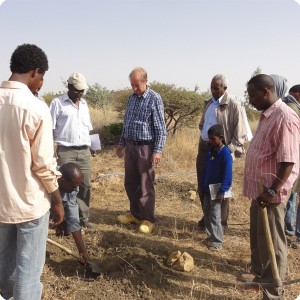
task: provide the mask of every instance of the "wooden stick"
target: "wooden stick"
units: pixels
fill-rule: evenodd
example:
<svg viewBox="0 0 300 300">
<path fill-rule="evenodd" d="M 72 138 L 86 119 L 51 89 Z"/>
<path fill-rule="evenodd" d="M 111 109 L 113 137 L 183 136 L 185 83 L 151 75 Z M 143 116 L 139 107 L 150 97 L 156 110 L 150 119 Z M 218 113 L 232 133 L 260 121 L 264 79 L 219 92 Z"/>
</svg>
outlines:
<svg viewBox="0 0 300 300">
<path fill-rule="evenodd" d="M 47 242 L 54 245 L 67 253 L 81 261 L 82 261 L 82 257 L 79 254 L 75 253 L 66 247 L 49 238 L 47 238 Z M 98 265 L 93 262 L 89 261 L 86 261 L 87 265 L 88 265 L 92 268 L 92 272 L 95 273 L 99 274 L 102 273 L 102 269 Z"/>
<path fill-rule="evenodd" d="M 267 208 L 263 208 L 259 207 L 259 208 L 263 223 L 264 233 L 266 241 L 266 244 L 269 256 L 272 274 L 273 274 L 273 282 L 274 286 L 279 287 L 283 285 L 279 274 L 276 259 L 271 233 L 269 223 L 267 212 Z M 261 182 L 259 182 L 258 185 L 258 189 L 259 193 L 263 193 L 263 187 Z"/>
</svg>

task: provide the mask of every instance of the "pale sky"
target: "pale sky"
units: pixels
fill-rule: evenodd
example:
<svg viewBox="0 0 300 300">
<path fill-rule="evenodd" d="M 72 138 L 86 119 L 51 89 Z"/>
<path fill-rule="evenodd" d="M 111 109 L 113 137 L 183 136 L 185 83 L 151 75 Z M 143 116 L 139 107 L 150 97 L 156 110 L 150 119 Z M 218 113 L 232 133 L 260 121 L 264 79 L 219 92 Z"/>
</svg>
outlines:
<svg viewBox="0 0 300 300">
<path fill-rule="evenodd" d="M 218 73 L 224 74 L 229 81 L 228 90 L 231 95 L 243 96 L 246 82 L 258 65 L 265 74 L 278 74 L 287 77 L 289 87 L 300 83 L 300 6 L 295 0 L 8 0 L 0 1 L 0 34 L 1 38 L 0 55 L 0 81 L 5 80 L 10 76 L 9 65 L 11 54 L 18 45 L 24 43 L 34 43 L 43 49 L 48 56 L 50 68 L 45 77 L 45 82 L 40 94 L 48 92 L 57 92 L 63 90 L 62 80 L 66 80 L 71 73 L 80 72 L 84 74 L 89 84 L 98 83 L 110 89 L 121 89 L 129 86 L 128 75 L 135 66 L 143 66 L 148 72 L 149 81 L 159 81 L 163 83 L 172 83 L 179 87 L 191 89 L 198 85 L 201 91 L 209 90 L 211 78 Z"/>
</svg>

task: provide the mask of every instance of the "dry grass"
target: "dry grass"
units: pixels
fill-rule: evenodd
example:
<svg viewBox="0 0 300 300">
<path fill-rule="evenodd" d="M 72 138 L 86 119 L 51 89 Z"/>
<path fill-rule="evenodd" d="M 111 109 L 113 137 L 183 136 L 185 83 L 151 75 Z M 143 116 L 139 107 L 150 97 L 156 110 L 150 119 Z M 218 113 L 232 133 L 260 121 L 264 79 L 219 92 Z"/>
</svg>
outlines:
<svg viewBox="0 0 300 300">
<path fill-rule="evenodd" d="M 185 128 L 181 130 L 173 137 L 168 137 L 166 143 L 163 154 L 163 159 L 161 164 L 159 167 L 162 171 L 167 172 L 171 172 L 186 171 L 192 169 L 194 172 L 195 158 L 197 154 L 199 135 L 199 130 L 195 128 Z"/>
<path fill-rule="evenodd" d="M 116 123 L 120 121 L 119 116 L 119 115 L 114 109 L 110 107 L 106 107 L 103 109 L 96 109 L 91 107 L 89 108 L 92 121 L 92 122 L 94 129 L 98 128 L 102 128 L 104 126 L 112 123 Z"/>
<path fill-rule="evenodd" d="M 157 228 L 152 236 L 144 236 L 139 234 L 135 226 L 122 226 L 115 221 L 117 215 L 128 210 L 128 201 L 123 184 L 123 160 L 116 157 L 113 149 L 103 150 L 97 157 L 92 159 L 93 188 L 92 199 L 91 220 L 99 225 L 96 233 L 84 235 L 88 250 L 92 258 L 107 257 L 110 261 L 121 260 L 123 265 L 121 270 L 110 273 L 94 280 L 88 280 L 71 257 L 59 255 L 54 249 L 50 249 L 50 256 L 43 274 L 44 292 L 43 300 L 54 299 L 60 300 L 83 299 L 91 300 L 106 299 L 110 300 L 129 299 L 146 299 L 150 300 L 167 299 L 188 299 L 193 300 L 206 299 L 221 300 L 229 299 L 240 300 L 245 299 L 256 300 L 261 298 L 261 294 L 251 293 L 244 294 L 235 289 L 240 275 L 248 271 L 250 259 L 249 232 L 249 211 L 250 201 L 242 196 L 244 158 L 236 160 L 234 164 L 234 198 L 231 203 L 230 212 L 229 230 L 225 238 L 224 249 L 216 253 L 209 252 L 203 243 L 206 235 L 197 229 L 197 222 L 202 215 L 198 199 L 192 201 L 188 195 L 189 190 L 196 188 L 195 162 L 199 135 L 198 129 L 184 129 L 173 138 L 168 139 L 161 164 L 157 169 L 156 192 L 156 206 Z M 188 274 L 175 271 L 165 265 L 168 255 L 175 250 L 186 251 L 194 257 L 195 269 Z M 300 276 L 299 250 L 289 249 L 289 258 L 287 279 L 294 279 Z M 286 287 L 286 299 L 295 299 L 300 293 L 300 284 L 295 284 Z M 67 272 L 65 267 L 73 264 L 75 267 Z M 72 239 L 60 241 L 68 243 L 71 248 Z M 68 260 L 68 264 L 61 265 Z"/>
</svg>

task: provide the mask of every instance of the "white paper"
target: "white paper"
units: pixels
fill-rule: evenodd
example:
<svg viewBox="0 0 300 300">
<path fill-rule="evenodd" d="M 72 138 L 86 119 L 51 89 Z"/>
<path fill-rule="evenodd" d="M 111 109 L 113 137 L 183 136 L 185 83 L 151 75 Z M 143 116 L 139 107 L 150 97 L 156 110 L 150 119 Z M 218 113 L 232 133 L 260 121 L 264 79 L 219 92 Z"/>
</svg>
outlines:
<svg viewBox="0 0 300 300">
<path fill-rule="evenodd" d="M 210 184 L 209 187 L 211 198 L 211 200 L 216 200 L 216 197 L 218 193 L 221 186 L 221 183 L 216 183 L 218 184 Z M 233 197 L 233 193 L 232 188 L 231 186 L 230 188 L 226 193 L 225 191 L 224 198 L 231 198 Z"/>
<path fill-rule="evenodd" d="M 93 151 L 101 150 L 101 144 L 99 134 L 92 134 L 91 136 L 90 134 L 91 144 L 90 149 Z"/>
</svg>

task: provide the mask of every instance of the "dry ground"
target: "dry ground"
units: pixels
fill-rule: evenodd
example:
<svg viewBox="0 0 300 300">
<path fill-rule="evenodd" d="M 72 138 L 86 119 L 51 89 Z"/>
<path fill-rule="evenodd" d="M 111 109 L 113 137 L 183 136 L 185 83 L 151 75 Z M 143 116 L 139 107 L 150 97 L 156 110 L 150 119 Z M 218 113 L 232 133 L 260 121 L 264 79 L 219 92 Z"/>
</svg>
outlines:
<svg viewBox="0 0 300 300">
<path fill-rule="evenodd" d="M 196 179 L 194 171 L 194 157 L 196 146 L 195 142 L 190 142 L 192 152 L 188 158 L 177 150 L 176 155 L 171 155 L 172 149 L 166 148 L 163 161 L 157 169 L 156 189 L 157 193 L 156 214 L 158 227 L 153 235 L 147 236 L 140 234 L 135 226 L 124 226 L 116 223 L 116 216 L 128 210 L 128 201 L 123 188 L 123 165 L 122 160 L 117 159 L 113 149 L 102 151 L 97 157 L 92 159 L 93 169 L 93 190 L 91 216 L 91 220 L 98 225 L 95 233 L 86 232 L 84 236 L 91 259 L 105 267 L 105 273 L 95 278 L 81 267 L 74 258 L 51 245 L 48 245 L 46 264 L 42 278 L 44 286 L 43 299 L 82 299 L 87 300 L 106 299 L 110 300 L 131 299 L 260 299 L 261 295 L 253 293 L 242 294 L 235 288 L 240 282 L 237 278 L 249 269 L 249 200 L 241 197 L 244 158 L 237 160 L 234 165 L 234 188 L 235 196 L 231 203 L 230 224 L 223 249 L 217 253 L 209 251 L 203 243 L 206 235 L 197 229 L 197 222 L 201 215 L 198 199 L 193 201 L 188 198 L 188 191 L 196 189 Z M 194 257 L 196 268 L 188 273 L 176 271 L 165 264 L 168 255 L 175 250 L 186 251 Z M 300 277 L 300 269 L 299 250 L 289 249 L 289 259 L 287 279 L 294 279 Z M 300 283 L 286 287 L 286 299 L 295 299 L 300 293 Z M 76 251 L 71 237 L 57 238 L 50 233 L 50 237 Z"/>
</svg>

